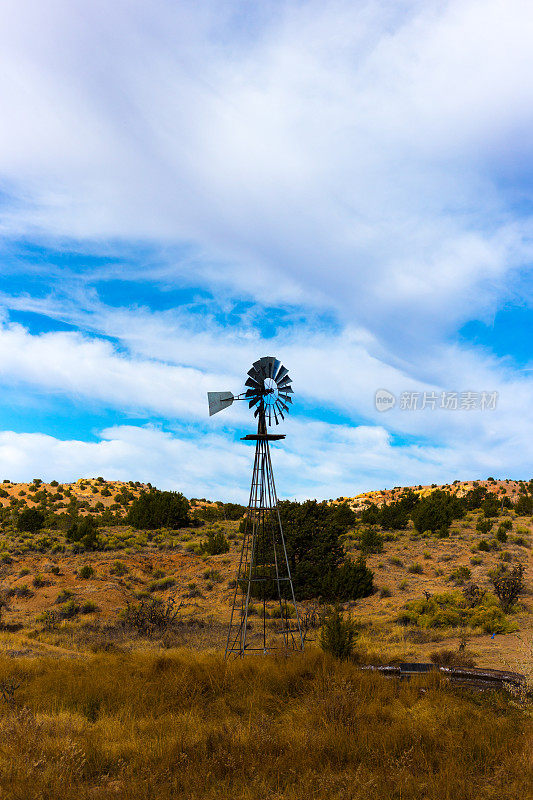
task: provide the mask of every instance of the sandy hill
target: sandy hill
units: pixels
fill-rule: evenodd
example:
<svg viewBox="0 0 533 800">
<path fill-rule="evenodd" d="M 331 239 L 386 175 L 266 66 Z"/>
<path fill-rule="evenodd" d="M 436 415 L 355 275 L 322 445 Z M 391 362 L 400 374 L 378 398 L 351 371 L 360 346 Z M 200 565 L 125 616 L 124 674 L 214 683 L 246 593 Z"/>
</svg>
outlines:
<svg viewBox="0 0 533 800">
<path fill-rule="evenodd" d="M 512 479 L 498 480 L 490 478 L 486 480 L 472 481 L 455 481 L 451 484 L 418 485 L 406 487 L 394 487 L 390 489 L 375 490 L 359 494 L 352 497 L 339 497 L 334 502 L 347 502 L 356 512 L 373 503 L 379 506 L 397 500 L 405 490 L 411 490 L 420 496 L 426 496 L 438 489 L 442 490 L 461 497 L 478 486 L 486 489 L 488 493 L 493 494 L 501 498 L 507 496 L 513 503 L 519 497 L 521 486 L 528 485 L 524 481 L 510 480 Z"/>
</svg>

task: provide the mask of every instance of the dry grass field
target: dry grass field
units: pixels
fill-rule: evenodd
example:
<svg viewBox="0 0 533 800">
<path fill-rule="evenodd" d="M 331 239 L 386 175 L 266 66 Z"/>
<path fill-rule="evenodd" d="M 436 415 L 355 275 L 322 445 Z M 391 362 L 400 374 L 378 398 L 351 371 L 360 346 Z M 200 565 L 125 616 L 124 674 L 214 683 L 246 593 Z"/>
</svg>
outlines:
<svg viewBox="0 0 533 800">
<path fill-rule="evenodd" d="M 374 574 L 375 593 L 342 607 L 357 625 L 355 655 L 350 662 L 337 661 L 319 651 L 317 630 L 310 630 L 305 653 L 286 658 L 262 657 L 224 663 L 222 652 L 241 540 L 238 522 L 220 518 L 179 530 L 138 531 L 123 523 L 127 508 L 144 487 L 92 479 L 65 486 L 4 484 L 3 507 L 48 503 L 59 514 L 75 499 L 79 514 L 106 509 L 115 516 L 113 524 L 99 529 L 100 549 L 91 552 L 68 540 L 61 526 L 27 534 L 6 523 L 0 533 L 0 575 L 3 607 L 0 634 L 0 798 L 136 798 L 230 798 L 405 800 L 512 800 L 531 796 L 530 713 L 505 692 L 478 692 L 445 684 L 438 673 L 405 682 L 360 670 L 361 664 L 435 660 L 441 654 L 458 654 L 479 666 L 514 669 L 531 675 L 531 563 L 532 519 L 506 511 L 500 517 L 511 521 L 507 541 L 480 551 L 476 511 L 452 525 L 449 538 L 418 535 L 414 529 L 382 532 L 383 550 L 365 556 Z M 503 615 L 491 593 L 491 570 L 519 563 L 526 567 L 526 592 L 510 612 Z M 124 610 L 156 598 L 177 612 L 174 624 L 146 632 L 125 624 Z M 467 626 L 455 624 L 454 603 L 460 602 L 463 585 L 473 579 L 489 599 L 480 622 Z M 439 624 L 415 608 L 426 596 L 446 598 L 449 620 Z M 199 548 L 209 532 L 223 532 L 231 545 L 227 554 L 208 556 Z M 345 535 L 344 547 L 355 558 L 360 554 L 360 523 Z M 217 512 L 217 505 L 201 499 L 193 508 Z M 263 621 L 252 613 L 250 636 Z M 273 617 L 266 621 L 275 639 L 278 622 Z M 317 606 L 316 600 L 300 604 L 303 612 Z"/>
<path fill-rule="evenodd" d="M 0 686 L 16 687 L 0 707 L 0 796 L 14 800 L 68 800 L 120 798 L 131 800 L 228 798 L 288 800 L 475 800 L 485 799 L 512 800 L 531 797 L 530 717 L 515 707 L 505 693 L 476 693 L 443 685 L 438 673 L 405 682 L 359 671 L 353 663 L 332 660 L 316 650 L 287 659 L 270 657 L 225 663 L 220 655 L 179 650 L 163 654 L 135 652 L 70 658 L 0 659 Z"/>
</svg>

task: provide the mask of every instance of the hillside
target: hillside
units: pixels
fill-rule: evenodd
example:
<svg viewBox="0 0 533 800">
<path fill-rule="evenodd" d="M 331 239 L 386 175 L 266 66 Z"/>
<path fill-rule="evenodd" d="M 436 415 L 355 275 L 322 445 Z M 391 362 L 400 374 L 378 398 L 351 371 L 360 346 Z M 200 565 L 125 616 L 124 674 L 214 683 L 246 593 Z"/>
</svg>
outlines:
<svg viewBox="0 0 533 800">
<path fill-rule="evenodd" d="M 513 480 L 498 480 L 490 478 L 486 480 L 472 481 L 455 481 L 451 484 L 445 484 L 419 485 L 407 487 L 393 487 L 392 489 L 374 490 L 351 497 L 339 497 L 334 502 L 347 502 L 354 511 L 358 511 L 373 503 L 379 506 L 398 500 L 403 491 L 411 490 L 421 497 L 427 496 L 437 489 L 443 490 L 459 497 L 464 497 L 468 492 L 477 487 L 482 487 L 490 494 L 502 499 L 506 497 L 513 503 L 517 500 L 521 492 L 521 487 L 527 486 L 528 482 Z"/>
<path fill-rule="evenodd" d="M 5 603 L 0 648 L 11 653 L 70 652 L 81 649 L 106 648 L 110 642 L 120 647 L 189 645 L 220 648 L 224 642 L 241 542 L 238 520 L 224 520 L 222 506 L 203 500 L 193 502 L 193 514 L 211 518 L 199 526 L 175 530 L 136 530 L 124 523 L 124 513 L 145 487 L 137 484 L 92 479 L 64 485 L 3 483 L 2 508 L 41 507 L 61 518 L 74 501 L 80 516 L 106 511 L 114 516 L 113 525 L 102 524 L 99 533 L 100 549 L 91 552 L 68 540 L 63 527 L 46 528 L 35 533 L 19 532 L 5 516 L 0 534 L 0 580 Z M 476 663 L 496 667 L 524 668 L 523 644 L 531 633 L 531 547 L 533 524 L 531 516 L 517 516 L 513 509 L 503 509 L 490 534 L 482 536 L 476 527 L 480 512 L 471 510 L 464 519 L 453 522 L 448 539 L 418 534 L 410 524 L 406 530 L 382 531 L 383 551 L 365 555 L 374 575 L 375 592 L 371 596 L 343 605 L 359 624 L 358 647 L 371 659 L 427 660 L 435 651 L 458 650 L 460 637 L 466 633 L 468 654 Z M 454 624 L 431 626 L 418 624 L 406 606 L 425 597 L 425 593 L 459 597 L 465 584 L 472 580 L 489 595 L 492 589 L 490 573 L 499 567 L 524 564 L 527 589 L 519 608 L 504 617 L 463 629 Z M 179 609 L 180 626 L 176 630 L 143 642 L 127 635 L 116 621 L 126 606 L 157 597 Z M 230 544 L 230 552 L 213 556 L 199 554 L 199 545 L 210 532 L 223 532 Z M 360 536 L 365 527 L 358 521 L 343 539 L 346 552 L 355 559 L 360 553 Z M 520 487 L 516 482 L 488 482 L 490 490 L 515 498 Z M 370 493 L 349 500 L 365 504 L 398 498 L 400 490 L 393 494 Z M 500 521 L 505 519 L 510 527 L 505 544 L 497 541 L 494 534 Z M 301 603 L 302 613 L 317 607 L 316 600 Z M 491 541 L 488 551 L 478 549 L 482 537 Z M 453 485 L 456 492 L 465 491 L 473 482 Z M 416 487 L 417 491 L 426 493 L 437 487 Z M 276 619 L 267 620 L 275 636 Z M 252 631 L 260 621 L 258 617 L 251 619 Z M 310 631 L 309 642 L 316 638 L 316 631 Z"/>
</svg>

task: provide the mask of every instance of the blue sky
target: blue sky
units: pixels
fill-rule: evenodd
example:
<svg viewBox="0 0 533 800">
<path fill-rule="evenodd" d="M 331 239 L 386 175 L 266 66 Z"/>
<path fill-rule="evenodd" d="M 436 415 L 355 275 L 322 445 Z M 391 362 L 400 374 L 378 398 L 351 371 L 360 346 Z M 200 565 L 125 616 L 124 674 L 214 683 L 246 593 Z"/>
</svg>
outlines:
<svg viewBox="0 0 533 800">
<path fill-rule="evenodd" d="M 529 479 L 532 465 L 533 338 L 532 223 L 533 11 L 521 0 L 443 2 L 206 2 L 132 2 L 5 0 L 0 35 L 0 101 L 4 110 L 0 136 L 0 478 L 71 480 L 87 476 L 141 480 L 196 496 L 245 500 L 253 453 L 238 439 L 254 425 L 244 407 L 207 418 L 207 390 L 241 390 L 247 369 L 260 355 L 278 355 L 294 379 L 295 403 L 273 457 L 280 496 L 329 498 L 380 487 L 498 476 Z M 402 408 L 402 392 L 418 396 L 468 392 L 497 394 L 496 408 Z M 373 402 L 379 388 L 395 395 L 396 407 L 381 413 Z"/>
</svg>

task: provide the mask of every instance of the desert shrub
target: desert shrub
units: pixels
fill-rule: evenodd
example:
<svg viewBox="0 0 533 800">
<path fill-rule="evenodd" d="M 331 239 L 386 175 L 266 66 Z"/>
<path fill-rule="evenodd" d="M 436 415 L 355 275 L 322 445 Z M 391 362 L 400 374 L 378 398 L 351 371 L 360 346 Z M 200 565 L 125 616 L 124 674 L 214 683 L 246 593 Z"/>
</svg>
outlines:
<svg viewBox="0 0 533 800">
<path fill-rule="evenodd" d="M 124 628 L 142 636 L 150 636 L 174 629 L 179 623 L 179 605 L 176 609 L 174 600 L 163 601 L 153 598 L 146 598 L 135 604 L 128 603 L 126 607 L 119 615 L 119 620 Z"/>
<path fill-rule="evenodd" d="M 175 585 L 175 581 L 171 576 L 152 581 L 148 586 L 148 590 L 151 592 L 158 591 L 164 591 L 174 586 Z"/>
<path fill-rule="evenodd" d="M 463 594 L 456 592 L 431 595 L 429 598 L 421 598 L 408 602 L 397 618 L 397 622 L 406 625 L 413 625 L 423 629 L 455 627 L 468 625 L 473 628 L 479 628 L 486 633 L 507 633 L 515 630 L 516 626 L 509 622 L 494 596 L 487 593 L 483 596 L 479 604 L 473 607 L 469 605 Z"/>
<path fill-rule="evenodd" d="M 346 559 L 342 538 L 347 530 L 346 521 L 339 517 L 335 507 L 325 502 L 309 501 L 302 503 L 283 501 L 279 505 L 280 515 L 286 540 L 288 558 L 295 591 L 302 600 L 322 596 L 327 599 L 350 599 L 350 586 L 342 587 L 342 582 L 345 578 L 352 586 L 357 584 L 354 570 L 349 563 L 342 573 L 336 574 L 342 567 Z M 340 597 L 340 592 L 344 592 L 344 597 Z"/>
<path fill-rule="evenodd" d="M 189 501 L 179 492 L 152 490 L 144 492 L 134 500 L 128 511 L 126 518 L 127 523 L 138 529 L 147 529 L 152 530 L 160 528 L 168 528 L 173 530 L 188 526 L 190 522 L 189 511 Z"/>
<path fill-rule="evenodd" d="M 89 564 L 84 564 L 80 569 L 78 575 L 81 579 L 89 579 L 93 577 L 95 573 L 94 568 Z"/>
<path fill-rule="evenodd" d="M 509 518 L 505 518 L 507 519 L 502 520 L 499 526 L 499 528 L 500 528 L 506 531 L 510 531 L 512 528 L 512 520 Z"/>
<path fill-rule="evenodd" d="M 7 594 L 12 595 L 18 598 L 29 598 L 33 597 L 34 593 L 28 586 L 27 584 L 22 584 L 22 585 L 14 587 L 8 590 Z"/>
<path fill-rule="evenodd" d="M 32 585 L 36 588 L 41 588 L 50 585 L 50 581 L 49 581 L 39 574 L 35 575 L 32 581 Z"/>
<path fill-rule="evenodd" d="M 73 598 L 74 596 L 73 592 L 65 588 L 60 591 L 54 603 L 54 604 L 58 605 L 66 602 Z"/>
<path fill-rule="evenodd" d="M 338 569 L 329 573 L 323 584 L 324 596 L 328 598 L 341 601 L 348 599 L 356 599 L 368 596 L 373 592 L 373 572 L 368 568 L 364 559 L 361 557 L 355 561 L 349 558 L 345 559 Z"/>
<path fill-rule="evenodd" d="M 464 653 L 447 649 L 434 651 L 430 654 L 430 661 L 437 666 L 475 667 L 475 661 L 472 656 Z"/>
<path fill-rule="evenodd" d="M 479 551 L 490 552 L 490 546 L 488 541 L 484 539 L 483 539 L 479 541 L 478 547 Z"/>
<path fill-rule="evenodd" d="M 485 518 L 481 518 L 476 524 L 476 530 L 483 534 L 489 533 L 493 526 L 493 522 L 489 519 Z"/>
<path fill-rule="evenodd" d="M 66 537 L 68 541 L 81 545 L 85 550 L 97 550 L 101 545 L 98 536 L 98 522 L 93 516 L 88 516 L 80 519 L 76 519 L 68 528 L 66 532 Z"/>
<path fill-rule="evenodd" d="M 334 512 L 336 520 L 342 527 L 347 528 L 351 527 L 355 524 L 356 520 L 356 516 L 354 512 L 346 502 L 334 506 L 335 511 Z"/>
<path fill-rule="evenodd" d="M 421 564 L 417 562 L 410 565 L 407 570 L 409 573 L 416 574 L 422 574 L 423 572 L 423 568 Z"/>
<path fill-rule="evenodd" d="M 533 495 L 529 494 L 521 494 L 514 507 L 516 514 L 520 516 L 524 516 L 533 514 Z"/>
<path fill-rule="evenodd" d="M 472 628 L 480 628 L 484 633 L 491 634 L 495 633 L 504 634 L 512 632 L 517 629 L 517 625 L 511 622 L 507 619 L 503 610 L 498 604 L 496 598 L 490 595 L 486 595 L 481 604 L 473 609 L 469 617 L 469 623 Z"/>
<path fill-rule="evenodd" d="M 398 557 L 394 556 L 390 558 L 389 559 L 389 563 L 393 565 L 393 566 L 402 567 L 404 566 L 403 562 Z"/>
<path fill-rule="evenodd" d="M 87 600 L 82 603 L 80 607 L 80 612 L 83 614 L 95 613 L 99 610 L 97 606 L 93 601 Z"/>
<path fill-rule="evenodd" d="M 421 533 L 428 531 L 447 533 L 450 525 L 453 520 L 463 517 L 465 513 L 465 509 L 464 505 L 456 496 L 441 490 L 436 490 L 426 497 L 422 498 L 413 508 L 411 512 L 411 517 L 417 531 Z"/>
<path fill-rule="evenodd" d="M 129 570 L 127 566 L 123 562 L 119 561 L 115 561 L 110 568 L 110 574 L 118 576 L 123 576 L 127 574 Z"/>
<path fill-rule="evenodd" d="M 237 520 L 241 519 L 244 515 L 246 511 L 246 507 L 242 505 L 235 503 L 230 502 L 223 505 L 223 512 L 225 519 L 230 520 Z"/>
<path fill-rule="evenodd" d="M 380 590 L 380 598 L 387 598 L 392 596 L 392 594 L 391 590 L 387 587 L 382 587 Z"/>
<path fill-rule="evenodd" d="M 207 539 L 201 542 L 199 548 L 200 553 L 210 555 L 214 555 L 226 553 L 230 550 L 229 542 L 222 531 L 210 531 L 207 535 Z"/>
<path fill-rule="evenodd" d="M 221 574 L 218 570 L 214 569 L 207 569 L 203 574 L 204 579 L 209 580 L 215 583 L 220 583 L 223 579 Z"/>
<path fill-rule="evenodd" d="M 507 542 L 508 537 L 507 533 L 507 529 L 501 524 L 500 523 L 497 530 L 496 537 L 499 541 L 503 543 Z"/>
<path fill-rule="evenodd" d="M 475 556 L 470 559 L 470 561 L 471 565 L 476 566 L 477 566 L 483 563 L 483 559 L 479 556 Z"/>
<path fill-rule="evenodd" d="M 34 533 L 43 528 L 45 521 L 45 517 L 42 511 L 34 508 L 27 508 L 20 513 L 17 518 L 16 526 L 19 531 Z"/>
<path fill-rule="evenodd" d="M 403 591 L 406 591 L 408 588 L 408 583 L 406 579 L 403 579 L 399 584 L 399 589 Z"/>
<path fill-rule="evenodd" d="M 469 580 L 471 577 L 471 569 L 464 565 L 460 565 L 451 572 L 449 576 L 449 580 L 453 582 L 457 585 L 463 584 L 465 580 Z"/>
<path fill-rule="evenodd" d="M 380 510 L 376 504 L 372 503 L 366 508 L 361 512 L 361 521 L 366 524 L 371 525 L 377 525 L 381 524 L 381 514 Z"/>
<path fill-rule="evenodd" d="M 524 589 L 524 582 L 523 578 L 524 572 L 524 566 L 521 564 L 517 564 L 509 572 L 506 567 L 493 577 L 492 581 L 494 588 L 496 594 L 504 611 L 509 610 L 518 600 Z"/>
<path fill-rule="evenodd" d="M 71 619 L 75 617 L 80 613 L 81 607 L 79 603 L 73 598 L 63 603 L 58 605 L 57 611 L 62 619 Z"/>
<path fill-rule="evenodd" d="M 326 652 L 340 659 L 346 659 L 352 656 L 356 631 L 353 621 L 349 618 L 344 620 L 339 608 L 335 608 L 327 616 L 321 628 L 319 640 L 321 648 Z"/>
<path fill-rule="evenodd" d="M 486 591 L 482 589 L 476 584 L 472 582 L 467 585 L 463 590 L 463 595 L 467 603 L 470 607 L 474 607 L 480 605 L 486 593 Z"/>
<path fill-rule="evenodd" d="M 512 537 L 512 543 L 516 545 L 524 547 L 529 548 L 530 545 L 528 540 L 524 539 L 526 538 L 522 536 L 514 536 L 516 537 Z"/>
<path fill-rule="evenodd" d="M 363 553 L 378 553 L 383 551 L 383 538 L 374 528 L 364 528 L 361 534 L 360 543 L 361 549 Z"/>
</svg>

